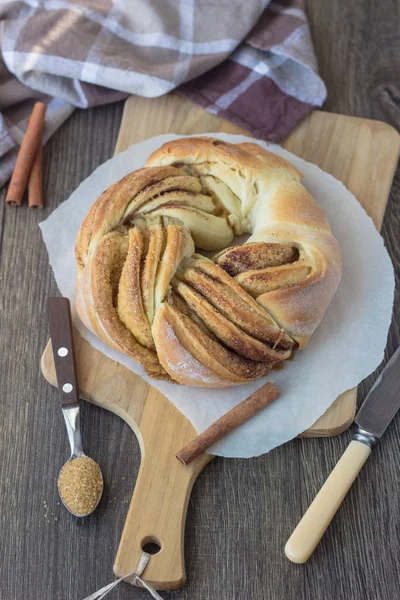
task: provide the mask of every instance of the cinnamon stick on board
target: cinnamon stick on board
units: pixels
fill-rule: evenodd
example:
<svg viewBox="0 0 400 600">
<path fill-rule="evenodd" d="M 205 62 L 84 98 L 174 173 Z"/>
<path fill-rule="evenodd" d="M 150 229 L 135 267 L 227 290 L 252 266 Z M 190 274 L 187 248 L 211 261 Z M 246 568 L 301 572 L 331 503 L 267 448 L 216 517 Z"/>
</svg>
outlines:
<svg viewBox="0 0 400 600">
<path fill-rule="evenodd" d="M 43 152 L 42 139 L 41 137 L 36 153 L 35 158 L 29 178 L 28 185 L 28 204 L 30 208 L 34 209 L 38 208 L 43 209 L 43 181 L 42 170 Z"/>
<path fill-rule="evenodd" d="M 33 164 L 38 146 L 42 138 L 42 134 L 44 125 L 44 118 L 47 106 L 42 102 L 36 102 L 28 123 L 26 131 L 18 154 L 16 163 L 5 201 L 9 205 L 16 207 L 20 205 L 22 200 L 23 196 Z"/>
<path fill-rule="evenodd" d="M 268 382 L 247 398 L 220 418 L 208 428 L 176 454 L 176 458 L 184 465 L 187 465 L 208 448 L 227 434 L 246 421 L 277 398 L 280 396 L 279 392 L 273 384 Z"/>
</svg>

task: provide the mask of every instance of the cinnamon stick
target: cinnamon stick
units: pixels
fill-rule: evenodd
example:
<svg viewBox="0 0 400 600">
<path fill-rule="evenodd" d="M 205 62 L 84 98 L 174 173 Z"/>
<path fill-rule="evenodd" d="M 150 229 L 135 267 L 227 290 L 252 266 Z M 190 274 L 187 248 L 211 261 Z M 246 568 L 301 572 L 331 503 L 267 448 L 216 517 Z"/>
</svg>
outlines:
<svg viewBox="0 0 400 600">
<path fill-rule="evenodd" d="M 250 396 L 217 420 L 208 428 L 176 454 L 176 458 L 184 465 L 187 465 L 208 448 L 227 434 L 249 419 L 255 414 L 279 397 L 279 392 L 275 386 L 268 382 Z"/>
<path fill-rule="evenodd" d="M 35 209 L 39 208 L 43 210 L 43 179 L 42 172 L 43 152 L 42 139 L 40 139 L 35 158 L 29 178 L 28 185 L 28 204 L 30 208 Z"/>
<path fill-rule="evenodd" d="M 28 122 L 26 131 L 18 154 L 16 163 L 5 201 L 9 205 L 16 207 L 20 205 L 26 188 L 36 154 L 37 149 L 42 137 L 46 108 L 46 104 L 42 102 L 37 102 L 34 106 L 33 110 Z"/>
</svg>

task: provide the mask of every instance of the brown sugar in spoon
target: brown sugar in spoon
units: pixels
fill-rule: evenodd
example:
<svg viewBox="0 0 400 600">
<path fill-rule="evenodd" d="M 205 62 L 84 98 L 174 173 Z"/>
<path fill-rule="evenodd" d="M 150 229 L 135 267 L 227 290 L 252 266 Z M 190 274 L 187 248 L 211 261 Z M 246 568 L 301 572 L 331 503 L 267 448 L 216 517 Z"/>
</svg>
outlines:
<svg viewBox="0 0 400 600">
<path fill-rule="evenodd" d="M 58 488 L 61 500 L 66 508 L 75 516 L 82 517 L 90 515 L 98 505 L 103 492 L 103 478 L 99 465 L 83 452 L 80 430 L 80 401 L 78 393 L 73 342 L 70 304 L 68 298 L 52 297 L 48 301 L 48 312 L 53 353 L 58 385 L 61 397 L 62 410 L 66 425 L 71 449 L 71 456 L 61 469 L 58 480 Z"/>
</svg>

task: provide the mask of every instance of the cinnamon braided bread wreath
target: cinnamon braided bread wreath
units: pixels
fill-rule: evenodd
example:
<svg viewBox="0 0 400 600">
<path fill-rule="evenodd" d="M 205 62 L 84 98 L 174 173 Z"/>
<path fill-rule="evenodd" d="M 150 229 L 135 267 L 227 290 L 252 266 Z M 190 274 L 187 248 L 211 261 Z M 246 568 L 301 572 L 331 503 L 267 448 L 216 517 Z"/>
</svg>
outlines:
<svg viewBox="0 0 400 600">
<path fill-rule="evenodd" d="M 340 250 L 322 210 L 301 184 L 302 174 L 285 160 L 253 143 L 231 144 L 215 139 L 203 137 L 180 139 L 167 143 L 149 157 L 146 168 L 135 171 L 108 188 L 92 206 L 80 229 L 76 246 L 77 278 L 77 308 L 82 321 L 104 342 L 140 362 L 151 376 L 194 386 L 215 387 L 235 386 L 266 375 L 272 368 L 290 357 L 297 348 L 303 348 L 320 322 L 337 288 L 341 272 Z M 252 234 L 244 245 L 229 247 L 235 235 Z M 195 248 L 219 252 L 211 259 L 196 252 Z"/>
</svg>

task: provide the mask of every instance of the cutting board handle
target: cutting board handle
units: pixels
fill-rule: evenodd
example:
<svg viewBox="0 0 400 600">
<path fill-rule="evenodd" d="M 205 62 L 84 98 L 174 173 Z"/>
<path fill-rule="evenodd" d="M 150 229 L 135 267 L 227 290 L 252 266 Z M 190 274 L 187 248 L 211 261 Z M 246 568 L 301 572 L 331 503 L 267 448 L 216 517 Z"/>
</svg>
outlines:
<svg viewBox="0 0 400 600">
<path fill-rule="evenodd" d="M 197 434 L 190 422 L 177 431 L 172 414 L 177 409 L 154 388 L 149 394 L 140 423 L 140 432 L 137 432 L 142 451 L 142 461 L 114 565 L 114 571 L 118 578 L 135 572 L 146 544 L 152 543 L 160 547 L 159 552 L 153 555 L 142 577 L 153 589 L 164 590 L 175 589 L 183 585 L 186 579 L 184 559 L 184 529 L 189 498 L 193 484 L 200 472 L 213 457 L 206 454 L 200 456 L 187 467 L 183 466 L 174 455 Z M 134 576 L 125 579 L 132 583 Z"/>
</svg>

